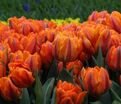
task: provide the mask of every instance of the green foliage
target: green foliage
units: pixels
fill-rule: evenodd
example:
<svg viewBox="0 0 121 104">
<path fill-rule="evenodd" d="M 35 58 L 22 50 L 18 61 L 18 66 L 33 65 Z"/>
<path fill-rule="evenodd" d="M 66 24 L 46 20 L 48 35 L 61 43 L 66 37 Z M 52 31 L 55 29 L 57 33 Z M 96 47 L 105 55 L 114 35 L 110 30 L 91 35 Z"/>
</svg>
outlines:
<svg viewBox="0 0 121 104">
<path fill-rule="evenodd" d="M 27 88 L 23 88 L 22 93 L 22 97 L 20 101 L 20 104 L 30 104 L 30 100 Z"/>
<path fill-rule="evenodd" d="M 66 81 L 71 83 L 75 83 L 73 81 L 73 78 L 69 72 L 68 72 L 64 67 L 58 76 L 58 80 Z"/>
<path fill-rule="evenodd" d="M 115 10 L 120 11 L 121 11 L 121 5 L 120 0 L 85 0 L 66 0 L 0 0 L 0 19 L 5 20 L 10 17 L 13 16 L 17 16 L 19 17 L 24 15 L 25 16 L 29 18 L 43 19 L 46 18 L 50 19 L 61 18 L 61 19 L 70 17 L 75 18 L 80 17 L 82 22 L 83 21 L 86 20 L 88 16 L 92 11 L 97 10 L 99 11 L 104 10 L 108 10 L 110 12 Z M 29 12 L 25 12 L 23 8 L 23 6 L 26 2 L 27 3 L 30 5 L 30 10 Z M 37 3 L 36 1 L 41 1 Z"/>
</svg>

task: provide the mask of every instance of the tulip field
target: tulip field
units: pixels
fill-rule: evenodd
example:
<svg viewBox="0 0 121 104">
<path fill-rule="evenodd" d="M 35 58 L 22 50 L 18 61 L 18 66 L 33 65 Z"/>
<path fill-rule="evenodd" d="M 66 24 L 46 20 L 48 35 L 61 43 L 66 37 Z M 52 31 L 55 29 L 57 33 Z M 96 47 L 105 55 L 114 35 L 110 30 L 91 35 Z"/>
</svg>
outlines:
<svg viewBox="0 0 121 104">
<path fill-rule="evenodd" d="M 0 104 L 121 104 L 121 13 L 117 11 L 114 11 L 110 13 L 106 11 L 93 11 L 88 17 L 86 21 L 80 23 L 80 18 L 72 19 L 73 18 L 59 19 L 49 19 L 38 20 L 30 18 L 27 18 L 23 16 L 19 18 L 14 16 L 15 17 L 11 17 L 6 21 L 0 21 Z"/>
</svg>

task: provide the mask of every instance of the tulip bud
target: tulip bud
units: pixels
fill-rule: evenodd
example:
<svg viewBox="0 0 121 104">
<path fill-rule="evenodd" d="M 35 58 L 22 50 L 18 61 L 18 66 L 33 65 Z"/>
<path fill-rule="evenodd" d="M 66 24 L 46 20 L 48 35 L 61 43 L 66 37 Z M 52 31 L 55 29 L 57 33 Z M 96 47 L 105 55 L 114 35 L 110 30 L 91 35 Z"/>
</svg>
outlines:
<svg viewBox="0 0 121 104">
<path fill-rule="evenodd" d="M 121 25 L 121 14 L 119 12 L 115 11 L 114 10 L 111 14 L 110 19 L 111 17 L 111 21 L 113 28 L 114 29 L 119 33 L 121 33 L 121 27 L 120 29 Z"/>
<path fill-rule="evenodd" d="M 32 21 L 31 22 L 26 20 L 27 21 L 24 21 L 18 24 L 18 28 L 19 28 L 18 32 L 24 35 L 27 35 L 32 32 L 38 32 L 39 30 L 39 28 L 37 24 Z M 35 22 L 36 22 L 36 21 L 35 20 Z"/>
<path fill-rule="evenodd" d="M 110 15 L 107 11 L 103 11 L 99 12 L 95 11 L 89 16 L 88 20 L 91 21 L 96 21 L 94 22 L 98 23 L 110 26 Z"/>
<path fill-rule="evenodd" d="M 42 59 L 42 62 L 46 69 L 48 69 L 53 59 L 53 54 L 52 53 L 53 47 L 52 42 L 51 44 L 48 40 L 46 43 L 43 43 L 40 51 L 40 55 Z"/>
<path fill-rule="evenodd" d="M 91 96 L 95 97 L 100 96 L 104 93 L 110 88 L 111 84 L 108 73 L 103 67 L 99 68 L 98 66 L 93 67 L 95 68 L 91 68 L 89 67 L 85 69 L 83 68 L 81 72 L 81 77 L 83 85 L 85 90 L 88 91 Z"/>
<path fill-rule="evenodd" d="M 56 104 L 68 104 L 66 103 L 71 104 L 82 104 L 86 95 L 87 95 L 87 92 L 86 91 L 82 91 L 82 90 L 78 85 L 74 85 L 65 81 L 63 82 L 60 80 L 57 85 L 56 92 Z"/>
<path fill-rule="evenodd" d="M 23 48 L 18 39 L 13 37 L 8 37 L 5 41 L 9 46 L 11 50 L 11 52 L 15 52 L 19 50 L 22 50 Z"/>
<path fill-rule="evenodd" d="M 76 37 L 69 37 L 62 35 L 58 35 L 60 36 L 57 36 L 54 42 L 54 55 L 56 59 L 60 61 L 67 62 L 76 60 L 79 54 L 82 50 L 82 41 Z"/>
<path fill-rule="evenodd" d="M 8 60 L 8 50 L 6 48 L 2 47 L 0 47 L 1 48 L 0 51 L 0 78 L 6 76 L 6 71 Z"/>
<path fill-rule="evenodd" d="M 21 94 L 21 89 L 17 88 L 12 82 L 9 77 L 2 77 L 0 80 L 0 93 L 2 97 L 6 100 L 12 101 L 13 100 L 19 99 L 19 98 Z"/>
<path fill-rule="evenodd" d="M 111 29 L 102 29 L 104 30 L 100 31 L 99 35 L 100 33 L 100 35 L 96 44 L 99 46 L 99 43 L 101 45 L 103 56 L 107 56 L 106 55 L 108 51 L 111 47 L 112 46 L 114 45 L 117 46 L 120 44 L 121 40 L 120 34 L 119 34 L 115 31 Z"/>
<path fill-rule="evenodd" d="M 109 67 L 112 71 L 119 71 L 120 70 L 121 72 L 121 46 L 117 46 L 116 48 L 116 46 L 112 46 L 108 52 L 107 57 L 106 55 L 106 60 Z"/>
<path fill-rule="evenodd" d="M 36 70 L 40 71 L 41 67 L 41 59 L 39 54 L 37 53 L 32 54 L 34 55 L 30 55 L 25 59 L 24 64 L 28 65 L 29 69 L 33 72 Z"/>
<path fill-rule="evenodd" d="M 34 78 L 32 74 L 32 72 L 28 71 L 30 70 L 26 68 L 19 65 L 16 65 L 15 67 L 15 64 L 12 68 L 12 65 L 9 64 L 10 70 L 11 68 L 9 76 L 14 84 L 18 87 L 20 88 L 24 88 L 28 87 L 33 84 L 34 80 Z"/>
<path fill-rule="evenodd" d="M 28 43 L 27 41 L 26 46 L 24 50 L 27 51 L 31 52 L 29 53 L 34 53 L 36 50 L 36 35 L 34 34 L 30 34 L 30 36 L 28 38 Z"/>
</svg>

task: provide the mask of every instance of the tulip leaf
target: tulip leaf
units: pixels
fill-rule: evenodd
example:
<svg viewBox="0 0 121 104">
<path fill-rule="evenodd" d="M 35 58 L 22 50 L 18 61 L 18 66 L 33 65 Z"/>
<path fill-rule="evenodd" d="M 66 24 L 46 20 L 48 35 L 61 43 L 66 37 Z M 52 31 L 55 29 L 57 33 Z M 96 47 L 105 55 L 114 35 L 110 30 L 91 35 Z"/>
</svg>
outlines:
<svg viewBox="0 0 121 104">
<path fill-rule="evenodd" d="M 53 88 L 55 80 L 54 78 L 49 78 L 51 79 L 48 79 L 45 83 L 42 88 L 43 92 L 43 101 L 44 99 L 43 104 L 51 104 L 49 103 L 51 95 Z"/>
<path fill-rule="evenodd" d="M 99 100 L 104 104 L 111 104 L 111 96 L 108 90 L 107 92 L 102 95 Z"/>
<path fill-rule="evenodd" d="M 20 104 L 30 104 L 30 100 L 27 88 L 23 88 L 22 93 L 22 98 L 20 100 Z"/>
<path fill-rule="evenodd" d="M 57 63 L 56 59 L 54 59 L 48 73 L 47 79 L 48 79 L 52 77 L 56 77 L 57 75 Z"/>
<path fill-rule="evenodd" d="M 38 72 L 36 70 L 35 75 L 35 85 L 34 89 L 35 95 L 35 104 L 43 104 L 43 94 L 42 85 L 38 75 Z"/>
<path fill-rule="evenodd" d="M 95 65 L 98 65 L 98 63 L 94 56 L 92 56 L 92 58 L 94 62 Z"/>
<path fill-rule="evenodd" d="M 74 84 L 73 78 L 69 72 L 68 72 L 64 67 L 58 76 L 58 80 L 66 81 Z"/>
<path fill-rule="evenodd" d="M 121 104 L 119 101 L 115 100 L 111 103 L 114 104 Z"/>
<path fill-rule="evenodd" d="M 98 55 L 97 56 L 97 60 L 98 66 L 104 66 L 104 62 L 102 52 L 101 46 L 99 46 Z"/>
<path fill-rule="evenodd" d="M 112 100 L 116 100 L 120 102 L 121 104 L 121 88 L 118 84 L 113 81 L 112 80 L 112 85 L 109 91 L 110 91 L 110 92 L 112 99 Z"/>
<path fill-rule="evenodd" d="M 52 97 L 51 104 L 56 104 L 56 88 L 55 86 Z"/>
</svg>

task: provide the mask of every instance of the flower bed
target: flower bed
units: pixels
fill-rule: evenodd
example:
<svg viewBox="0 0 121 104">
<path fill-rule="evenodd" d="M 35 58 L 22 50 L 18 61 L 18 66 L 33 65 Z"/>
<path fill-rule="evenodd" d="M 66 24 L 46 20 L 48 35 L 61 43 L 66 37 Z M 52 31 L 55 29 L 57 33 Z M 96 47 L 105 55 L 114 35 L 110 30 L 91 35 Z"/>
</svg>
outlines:
<svg viewBox="0 0 121 104">
<path fill-rule="evenodd" d="M 0 104 L 120 104 L 121 102 L 121 73 L 120 75 L 121 67 L 121 35 L 120 37 L 121 29 L 121 15 L 119 12 L 115 11 L 110 14 L 106 11 L 99 12 L 95 11 L 89 16 L 87 21 L 80 23 L 78 18 L 74 20 L 70 18 L 66 20 L 38 20 L 28 19 L 24 17 L 19 18 L 15 17 L 8 18 L 8 22 L 0 22 L 0 86 Z"/>
</svg>

